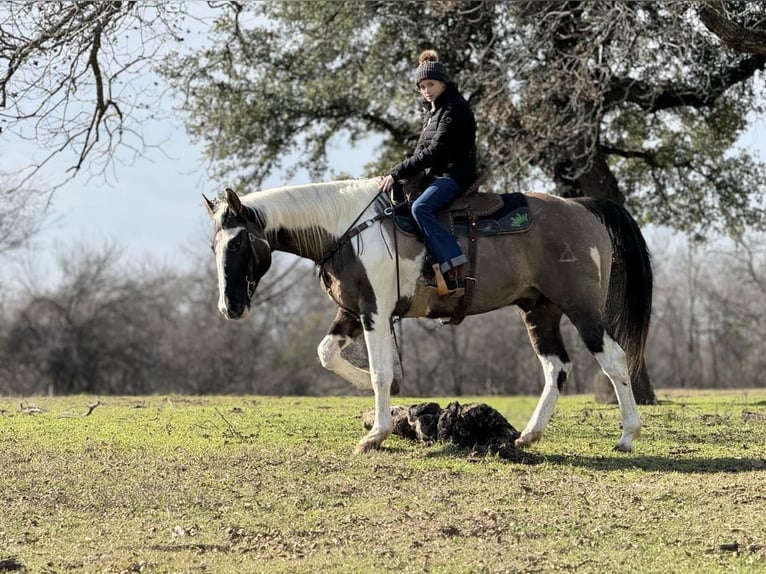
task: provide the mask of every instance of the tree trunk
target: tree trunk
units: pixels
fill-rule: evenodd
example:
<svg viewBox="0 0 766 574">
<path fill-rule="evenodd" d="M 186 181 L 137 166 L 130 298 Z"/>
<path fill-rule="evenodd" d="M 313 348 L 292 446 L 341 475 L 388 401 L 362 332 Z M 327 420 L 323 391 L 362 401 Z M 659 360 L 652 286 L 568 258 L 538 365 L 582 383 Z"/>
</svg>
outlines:
<svg viewBox="0 0 766 574">
<path fill-rule="evenodd" d="M 620 205 L 624 205 L 624 196 L 619 189 L 618 183 L 607 163 L 604 155 L 599 151 L 593 155 L 590 165 L 583 167 L 559 164 L 555 172 L 555 178 L 558 192 L 565 197 L 574 197 L 587 196 L 611 201 Z M 642 366 L 632 381 L 633 390 L 636 400 L 640 404 L 656 404 L 656 396 L 649 377 L 644 360 L 642 358 Z M 611 384 L 606 376 L 594 377 L 593 386 L 597 401 L 604 403 L 617 401 Z M 566 177 L 567 173 L 581 173 L 574 179 Z M 606 400 L 609 396 L 613 400 Z"/>
</svg>

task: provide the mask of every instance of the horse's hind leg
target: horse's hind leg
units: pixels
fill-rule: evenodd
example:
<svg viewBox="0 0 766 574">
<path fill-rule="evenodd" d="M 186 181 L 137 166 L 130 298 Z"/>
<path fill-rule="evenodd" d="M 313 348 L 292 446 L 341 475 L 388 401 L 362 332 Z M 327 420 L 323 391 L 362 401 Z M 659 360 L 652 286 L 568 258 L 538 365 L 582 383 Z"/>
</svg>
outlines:
<svg viewBox="0 0 766 574">
<path fill-rule="evenodd" d="M 339 308 L 327 335 L 322 340 L 317 349 L 318 358 L 323 367 L 335 373 L 358 388 L 364 390 L 372 390 L 372 384 L 369 371 L 354 364 L 342 356 L 342 351 L 358 340 L 363 331 L 362 325 L 358 319 L 343 309 Z M 391 394 L 398 394 L 399 388 L 398 375 L 392 383 Z"/>
<path fill-rule="evenodd" d="M 632 389 L 628 366 L 625 353 L 621 346 L 605 331 L 600 322 L 594 319 L 590 320 L 569 316 L 580 334 L 587 348 L 594 356 L 604 372 L 612 383 L 615 390 L 622 417 L 622 435 L 613 450 L 628 452 L 633 451 L 633 441 L 640 433 L 641 423 Z"/>
<path fill-rule="evenodd" d="M 533 414 L 516 443 L 520 446 L 526 446 L 540 439 L 554 411 L 557 400 L 572 367 L 560 333 L 560 322 L 562 313 L 558 307 L 548 300 L 541 300 L 531 309 L 523 313 L 531 343 L 542 365 L 545 379 L 543 391 Z"/>
</svg>

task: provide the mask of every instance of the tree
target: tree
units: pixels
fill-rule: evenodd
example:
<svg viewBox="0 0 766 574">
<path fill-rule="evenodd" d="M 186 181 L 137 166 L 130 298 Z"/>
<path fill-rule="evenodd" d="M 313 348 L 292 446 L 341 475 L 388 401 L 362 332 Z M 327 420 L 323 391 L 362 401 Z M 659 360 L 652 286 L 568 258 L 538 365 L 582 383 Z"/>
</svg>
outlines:
<svg viewBox="0 0 766 574">
<path fill-rule="evenodd" d="M 20 181 L 24 183 L 54 157 L 63 153 L 71 163 L 69 178 L 82 171 L 103 175 L 117 157 L 126 162 L 147 150 L 152 144 L 144 140 L 142 124 L 157 112 L 162 90 L 157 81 L 147 78 L 171 41 L 182 42 L 187 32 L 184 25 L 192 10 L 184 3 L 170 2 L 103 1 L 50 2 L 18 0 L 8 0 L 0 4 L 0 122 L 0 137 L 12 141 L 17 139 L 35 142 L 46 154 L 29 162 L 22 170 Z"/>
<path fill-rule="evenodd" d="M 239 12 L 222 14 L 204 53 L 174 56 L 163 72 L 185 97 L 190 134 L 206 142 L 206 151 L 224 176 L 239 175 L 252 188 L 296 149 L 304 151 L 292 168 L 305 167 L 318 177 L 327 173 L 327 143 L 339 133 L 347 133 L 351 144 L 371 134 L 383 134 L 381 159 L 369 167 L 369 173 L 382 173 L 409 148 L 419 129 L 410 76 L 417 52 L 435 45 L 469 98 L 479 119 L 482 153 L 497 188 L 524 177 L 545 175 L 563 195 L 587 195 L 625 202 L 642 221 L 665 221 L 684 231 L 702 234 L 712 225 L 734 232 L 764 224 L 763 206 L 753 202 L 764 189 L 765 167 L 734 144 L 747 126 L 748 113 L 764 111 L 754 91 L 753 76 L 766 65 L 766 56 L 734 54 L 700 31 L 696 2 L 498 2 L 434 0 L 423 3 L 351 2 L 273 2 L 240 6 Z M 756 3 L 740 3 L 741 11 L 752 10 Z"/>
<path fill-rule="evenodd" d="M 2 354 L 16 364 L 14 379 L 29 392 L 46 391 L 59 394 L 78 393 L 144 393 L 150 391 L 155 377 L 167 366 L 159 341 L 172 325 L 172 293 L 168 288 L 168 273 L 158 270 L 150 277 L 138 272 L 121 274 L 116 269 L 120 259 L 114 247 L 98 253 L 75 249 L 60 261 L 64 282 L 57 288 L 44 290 L 30 289 L 28 298 L 10 318 Z"/>
<path fill-rule="evenodd" d="M 189 133 L 206 142 L 206 152 L 226 177 L 237 176 L 249 187 L 256 185 L 296 148 L 304 151 L 292 168 L 304 167 L 317 177 L 327 172 L 327 143 L 339 133 L 346 133 L 351 144 L 371 134 L 383 134 L 381 159 L 368 167 L 369 174 L 384 173 L 412 144 L 418 128 L 410 77 L 418 51 L 435 46 L 470 100 L 480 124 L 480 149 L 495 189 L 507 189 L 513 181 L 525 188 L 542 175 L 564 196 L 588 195 L 625 203 L 641 221 L 661 221 L 700 236 L 713 226 L 738 234 L 748 226 L 764 226 L 764 206 L 757 201 L 766 181 L 764 166 L 734 144 L 747 126 L 748 113 L 763 111 L 754 92 L 753 76 L 766 65 L 766 56 L 733 54 L 700 31 L 696 2 L 508 2 L 433 0 L 422 3 L 357 2 L 347 1 L 296 3 L 287 1 L 238 6 L 237 12 L 222 15 L 204 52 L 174 57 L 163 73 L 185 97 Z M 654 401 L 647 375 L 634 382 L 640 402 Z M 754 11 L 755 3 L 737 3 L 740 11 Z"/>
</svg>

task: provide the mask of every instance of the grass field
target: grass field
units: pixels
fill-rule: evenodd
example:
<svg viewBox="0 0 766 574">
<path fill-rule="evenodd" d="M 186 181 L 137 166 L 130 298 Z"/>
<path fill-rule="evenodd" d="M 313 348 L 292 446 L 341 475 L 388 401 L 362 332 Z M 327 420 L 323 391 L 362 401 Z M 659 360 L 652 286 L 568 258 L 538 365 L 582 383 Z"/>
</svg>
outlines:
<svg viewBox="0 0 766 574">
<path fill-rule="evenodd" d="M 596 405 L 589 396 L 563 397 L 542 442 L 529 449 L 541 462 L 529 466 L 492 457 L 478 458 L 451 446 L 414 444 L 392 436 L 380 452 L 362 456 L 351 454 L 363 431 L 359 415 L 373 404 L 370 398 L 170 397 L 106 397 L 85 417 L 93 397 L 0 399 L 0 571 L 53 572 L 447 572 L 579 572 L 694 573 L 766 571 L 766 390 L 659 394 L 662 405 L 640 408 L 645 427 L 632 455 L 610 451 L 620 434 L 618 408 Z M 489 402 L 521 430 L 537 397 L 483 397 L 458 400 Z M 397 404 L 411 404 L 424 399 L 397 399 Z M 448 398 L 435 398 L 445 407 Z"/>
</svg>

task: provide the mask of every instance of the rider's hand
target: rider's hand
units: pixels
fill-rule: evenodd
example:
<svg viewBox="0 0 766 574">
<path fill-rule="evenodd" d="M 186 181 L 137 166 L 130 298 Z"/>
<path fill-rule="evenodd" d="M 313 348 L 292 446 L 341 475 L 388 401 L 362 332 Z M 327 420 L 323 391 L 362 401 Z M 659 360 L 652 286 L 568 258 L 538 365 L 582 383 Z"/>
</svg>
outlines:
<svg viewBox="0 0 766 574">
<path fill-rule="evenodd" d="M 394 185 L 394 180 L 393 176 L 389 174 L 380 179 L 378 183 L 378 187 L 379 191 L 389 194 L 393 191 Z"/>
</svg>

